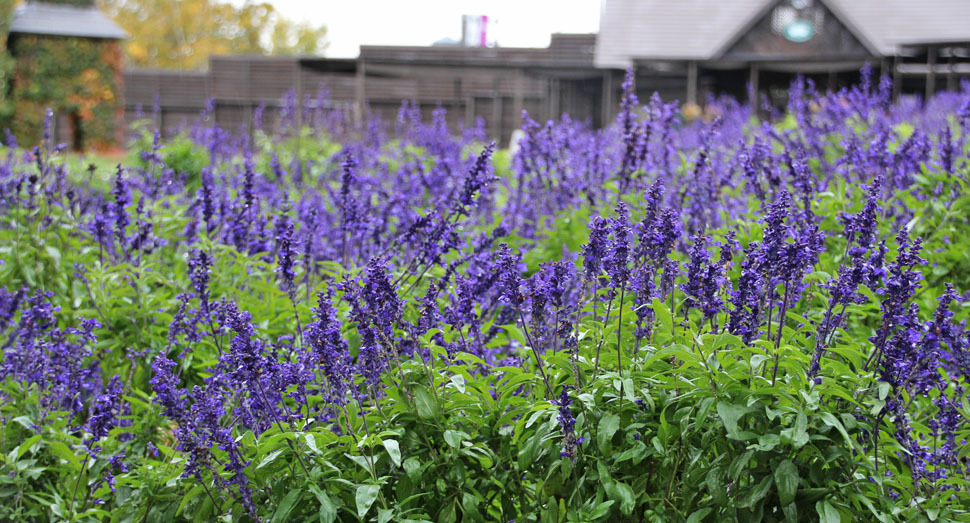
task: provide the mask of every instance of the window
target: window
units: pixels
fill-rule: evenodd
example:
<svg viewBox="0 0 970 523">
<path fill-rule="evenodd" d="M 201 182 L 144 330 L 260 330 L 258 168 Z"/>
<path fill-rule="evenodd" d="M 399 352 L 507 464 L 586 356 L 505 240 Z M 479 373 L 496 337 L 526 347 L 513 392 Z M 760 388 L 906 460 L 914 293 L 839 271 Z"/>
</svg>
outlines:
<svg viewBox="0 0 970 523">
<path fill-rule="evenodd" d="M 771 18 L 771 29 L 775 33 L 794 43 L 800 43 L 809 41 L 818 33 L 822 26 L 824 19 L 824 11 L 812 0 L 788 0 L 774 9 Z"/>
</svg>

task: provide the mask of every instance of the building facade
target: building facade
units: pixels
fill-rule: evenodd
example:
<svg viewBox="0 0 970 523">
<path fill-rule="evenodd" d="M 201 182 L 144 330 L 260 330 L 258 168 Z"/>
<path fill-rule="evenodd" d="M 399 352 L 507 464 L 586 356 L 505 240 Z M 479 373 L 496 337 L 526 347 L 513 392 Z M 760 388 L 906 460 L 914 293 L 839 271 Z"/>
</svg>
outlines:
<svg viewBox="0 0 970 523">
<path fill-rule="evenodd" d="M 523 109 L 539 121 L 566 114 L 597 127 L 610 123 L 616 114 L 623 75 L 628 67 L 635 72 L 637 90 L 642 100 L 657 91 L 664 99 L 702 105 L 708 97 L 725 94 L 741 99 L 782 104 L 789 84 L 798 74 L 810 78 L 820 89 L 835 89 L 858 81 L 860 69 L 868 62 L 876 72 L 893 76 L 896 95 L 915 94 L 926 97 L 942 89 L 956 89 L 970 74 L 970 0 L 720 0 L 605 0 L 598 34 L 555 34 L 547 48 L 529 49 L 451 45 L 422 47 L 362 46 L 356 59 L 332 59 L 317 57 L 211 57 L 208 72 L 126 71 L 125 104 L 128 119 L 157 105 L 156 124 L 169 132 L 194 118 L 210 99 L 217 123 L 230 130 L 252 130 L 254 110 L 263 104 L 270 113 L 283 107 L 286 95 L 308 105 L 324 103 L 358 116 L 368 111 L 391 120 L 403 102 L 413 102 L 429 115 L 436 107 L 446 108 L 450 124 L 485 119 L 490 136 L 504 142 L 520 124 Z"/>
<path fill-rule="evenodd" d="M 94 147 L 105 149 L 117 146 L 121 142 L 123 127 L 123 60 L 120 42 L 128 35 L 107 17 L 90 1 L 79 0 L 70 4 L 27 1 L 14 10 L 5 49 L 13 59 L 12 79 L 4 87 L 4 113 L 0 118 L 0 127 L 10 128 L 22 145 L 34 145 L 41 139 L 46 109 L 54 110 L 54 140 L 77 150 Z"/>
</svg>

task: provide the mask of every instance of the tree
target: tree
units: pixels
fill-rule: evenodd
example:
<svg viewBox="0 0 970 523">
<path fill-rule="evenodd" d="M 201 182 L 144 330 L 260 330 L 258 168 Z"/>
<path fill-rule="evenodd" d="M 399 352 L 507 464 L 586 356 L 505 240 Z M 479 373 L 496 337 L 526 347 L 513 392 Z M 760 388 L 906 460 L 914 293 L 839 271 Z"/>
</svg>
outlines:
<svg viewBox="0 0 970 523">
<path fill-rule="evenodd" d="M 16 4 L 15 0 L 0 0 L 0 121 L 4 121 L 9 118 L 13 111 L 13 105 L 9 96 L 9 85 L 12 79 L 15 67 L 15 62 L 9 51 L 7 44 L 7 39 L 9 32 L 9 24 L 12 18 L 13 10 Z"/>
<path fill-rule="evenodd" d="M 280 15 L 270 3 L 248 1 L 241 7 L 215 0 L 99 0 L 100 7 L 132 36 L 126 46 L 128 64 L 132 66 L 192 69 L 204 67 L 211 54 L 298 54 L 313 55 L 322 53 L 325 47 L 326 27 L 291 21 Z"/>
</svg>

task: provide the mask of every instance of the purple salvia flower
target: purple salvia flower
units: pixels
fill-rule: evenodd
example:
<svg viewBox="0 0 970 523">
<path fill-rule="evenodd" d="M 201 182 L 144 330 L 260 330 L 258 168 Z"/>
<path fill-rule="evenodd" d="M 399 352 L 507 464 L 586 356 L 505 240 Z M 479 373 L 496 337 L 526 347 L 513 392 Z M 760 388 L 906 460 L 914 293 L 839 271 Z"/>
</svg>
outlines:
<svg viewBox="0 0 970 523">
<path fill-rule="evenodd" d="M 500 295 L 502 300 L 517 309 L 520 308 L 524 300 L 524 296 L 521 290 L 522 284 L 521 273 L 519 267 L 520 260 L 519 256 L 513 254 L 511 250 L 506 244 L 502 244 L 497 255 L 499 280 L 498 282 Z"/>
<path fill-rule="evenodd" d="M 951 129 L 948 124 L 944 128 L 940 138 L 940 159 L 942 171 L 948 175 L 952 175 L 954 172 L 954 142 Z"/>
<path fill-rule="evenodd" d="M 177 366 L 174 362 L 160 355 L 153 359 L 152 364 L 153 376 L 149 382 L 155 394 L 154 401 L 163 406 L 165 415 L 181 423 L 185 420 L 186 404 L 183 399 L 186 394 L 185 390 L 179 387 L 179 379 L 173 371 Z"/>
<path fill-rule="evenodd" d="M 200 304 L 200 313 L 203 318 L 208 319 L 211 311 L 210 304 L 209 280 L 212 261 L 208 254 L 203 250 L 199 249 L 192 252 L 189 257 L 188 264 L 188 268 L 189 276 L 194 293 Z"/>
<path fill-rule="evenodd" d="M 578 453 L 578 447 L 582 442 L 582 438 L 577 438 L 575 431 L 576 420 L 572 413 L 571 408 L 572 403 L 569 392 L 572 387 L 568 386 L 564 386 L 560 393 L 559 398 L 551 402 L 558 407 L 558 414 L 557 418 L 563 435 L 563 447 L 561 451 L 561 457 L 576 460 Z"/>
<path fill-rule="evenodd" d="M 8 291 L 4 288 L 0 288 L 0 332 L 4 331 L 11 323 L 20 305 L 26 297 L 28 289 L 24 288 L 12 292 Z"/>
<path fill-rule="evenodd" d="M 200 341 L 200 338 L 196 319 L 189 319 L 189 310 L 188 305 L 192 297 L 191 293 L 183 293 L 176 296 L 179 302 L 179 306 L 170 324 L 168 336 L 168 342 L 170 346 L 179 346 L 179 337 L 184 335 L 187 342 L 193 343 Z"/>
<path fill-rule="evenodd" d="M 624 287 L 629 278 L 630 272 L 628 265 L 630 258 L 630 243 L 631 229 L 627 205 L 621 201 L 616 208 L 616 216 L 609 221 L 612 235 L 612 240 L 606 262 L 606 270 L 610 277 L 610 284 L 615 290 Z"/>
<path fill-rule="evenodd" d="M 293 244 L 293 225 L 288 215 L 284 213 L 279 216 L 276 231 L 277 259 L 277 267 L 276 271 L 280 279 L 282 289 L 289 297 L 291 301 L 295 299 L 296 290 L 294 269 L 296 261 L 296 255 Z"/>
<path fill-rule="evenodd" d="M 346 404 L 346 392 L 352 384 L 353 374 L 347 344 L 341 333 L 338 313 L 333 304 L 333 290 L 331 286 L 325 293 L 321 292 L 318 296 L 318 305 L 314 312 L 316 321 L 308 325 L 305 339 L 315 363 L 322 371 L 327 381 L 328 387 L 327 401 L 339 406 Z"/>
<path fill-rule="evenodd" d="M 131 194 L 127 182 L 124 177 L 124 170 L 120 164 L 117 167 L 117 173 L 112 191 L 113 199 L 113 204 L 111 209 L 114 217 L 114 233 L 118 240 L 120 250 L 127 258 L 127 227 L 130 223 L 127 207 L 131 204 Z"/>
<path fill-rule="evenodd" d="M 876 291 L 883 297 L 880 307 L 882 311 L 882 322 L 875 335 L 869 338 L 874 344 L 874 352 L 866 363 L 866 367 L 886 349 L 886 345 L 893 331 L 912 321 L 912 312 L 909 306 L 909 301 L 918 289 L 922 274 L 916 268 L 927 262 L 919 256 L 922 244 L 921 239 L 911 242 L 906 229 L 902 227 L 897 234 L 898 253 L 895 260 L 889 264 L 886 276 L 883 278 L 884 286 Z"/>
<path fill-rule="evenodd" d="M 207 233 L 211 234 L 215 226 L 213 219 L 215 212 L 215 206 L 213 190 L 212 170 L 211 166 L 207 166 L 202 169 L 201 176 L 201 186 L 198 192 L 198 199 L 201 210 L 203 220 L 206 225 L 206 229 Z"/>
<path fill-rule="evenodd" d="M 626 189 L 635 170 L 639 153 L 638 140 L 640 128 L 636 123 L 637 119 L 635 112 L 639 104 L 634 87 L 634 74 L 632 68 L 628 68 L 625 75 L 624 81 L 621 86 L 623 93 L 620 106 L 620 112 L 617 117 L 622 133 L 622 139 L 624 147 L 624 154 L 621 164 L 619 176 L 620 180 L 620 195 Z"/>
<path fill-rule="evenodd" d="M 339 207 L 341 214 L 341 256 L 344 262 L 348 261 L 350 243 L 361 219 L 358 208 L 357 202 L 351 191 L 355 181 L 357 162 L 352 152 L 347 151 L 342 164 L 342 171 L 339 198 Z"/>
<path fill-rule="evenodd" d="M 399 298 L 391 282 L 386 264 L 378 258 L 373 258 L 367 265 L 362 294 L 362 298 L 370 313 L 373 324 L 378 328 L 388 342 L 393 335 L 394 327 L 400 319 L 403 309 L 403 304 Z"/>
<path fill-rule="evenodd" d="M 609 221 L 601 217 L 597 216 L 591 221 L 589 240 L 583 249 L 583 264 L 585 277 L 589 280 L 594 280 L 600 276 L 606 256 L 608 252 L 609 228 Z"/>
<path fill-rule="evenodd" d="M 486 146 L 476 160 L 474 165 L 465 178 L 463 187 L 455 204 L 455 211 L 461 214 L 467 214 L 468 208 L 474 203 L 475 195 L 489 185 L 495 179 L 494 175 L 490 175 L 488 171 L 488 163 L 495 148 L 496 144 L 493 142 Z"/>
<path fill-rule="evenodd" d="M 731 294 L 732 309 L 729 315 L 728 331 L 734 334 L 740 336 L 745 344 L 751 344 L 759 335 L 763 283 L 761 277 L 759 244 L 753 242 L 748 245 L 741 266 L 741 272 L 736 285 L 736 289 Z"/>
<path fill-rule="evenodd" d="M 111 248 L 111 242 L 110 209 L 105 202 L 93 216 L 91 220 L 88 224 L 88 230 L 98 243 L 101 256 L 103 260 L 103 251 Z"/>
<path fill-rule="evenodd" d="M 116 375 L 109 380 L 108 387 L 93 399 L 89 411 L 88 419 L 85 428 L 90 435 L 85 441 L 85 445 L 92 457 L 96 458 L 95 444 L 102 438 L 108 436 L 109 431 L 119 424 L 119 417 L 124 411 L 122 394 L 123 388 L 120 376 Z"/>
</svg>

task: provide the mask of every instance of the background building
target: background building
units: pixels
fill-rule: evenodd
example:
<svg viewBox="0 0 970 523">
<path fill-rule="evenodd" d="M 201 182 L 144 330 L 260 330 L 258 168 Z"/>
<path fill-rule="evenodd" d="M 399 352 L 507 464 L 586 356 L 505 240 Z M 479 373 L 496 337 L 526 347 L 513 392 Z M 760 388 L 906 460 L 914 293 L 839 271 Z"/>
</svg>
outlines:
<svg viewBox="0 0 970 523">
<path fill-rule="evenodd" d="M 835 89 L 857 81 L 860 68 L 868 61 L 877 73 L 893 75 L 897 93 L 921 93 L 928 97 L 941 88 L 956 89 L 959 79 L 970 75 L 970 3 L 965 0 L 929 0 L 918 2 L 903 0 L 738 0 L 714 2 L 707 0 L 607 0 L 602 14 L 594 62 L 600 69 L 635 69 L 639 91 L 657 91 L 666 97 L 695 103 L 703 101 L 706 94 L 729 94 L 741 99 L 765 94 L 777 104 L 796 74 L 810 78 L 821 88 Z"/>
<path fill-rule="evenodd" d="M 92 147 L 108 148 L 120 143 L 123 129 L 122 74 L 122 53 L 119 43 L 127 34 L 94 6 L 93 1 L 76 0 L 66 4 L 62 3 L 28 1 L 16 8 L 10 22 L 6 51 L 13 58 L 0 112 L 0 128 L 10 128 L 24 145 L 35 144 L 41 136 L 45 110 L 50 107 L 56 115 L 55 140 L 77 149 Z"/>
<path fill-rule="evenodd" d="M 600 127 L 614 118 L 624 69 L 633 68 L 641 100 L 656 91 L 666 98 L 701 104 L 710 96 L 726 94 L 740 98 L 781 102 L 794 75 L 805 75 L 823 89 L 835 89 L 858 81 L 860 67 L 869 62 L 876 72 L 893 76 L 896 96 L 906 94 L 931 95 L 941 89 L 956 89 L 961 79 L 970 77 L 970 2 L 961 0 L 733 0 L 605 0 L 599 34 L 556 34 L 547 48 L 529 49 L 473 46 L 454 42 L 428 47 L 362 46 L 357 59 L 331 59 L 316 57 L 211 57 L 208 72 L 168 72 L 132 69 L 125 73 L 125 104 L 127 120 L 157 104 L 156 123 L 168 132 L 193 119 L 211 98 L 216 121 L 229 130 L 253 128 L 253 109 L 265 103 L 269 122 L 289 91 L 298 102 L 343 107 L 360 116 L 367 109 L 390 119 L 403 101 L 415 102 L 427 115 L 438 106 L 447 109 L 450 123 L 485 118 L 491 137 L 504 141 L 520 126 L 522 109 L 539 121 L 565 113 Z M 316 96 L 322 85 L 328 96 Z"/>
</svg>

